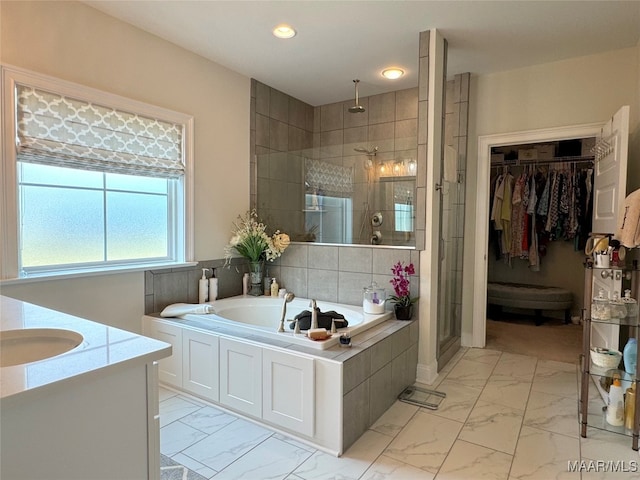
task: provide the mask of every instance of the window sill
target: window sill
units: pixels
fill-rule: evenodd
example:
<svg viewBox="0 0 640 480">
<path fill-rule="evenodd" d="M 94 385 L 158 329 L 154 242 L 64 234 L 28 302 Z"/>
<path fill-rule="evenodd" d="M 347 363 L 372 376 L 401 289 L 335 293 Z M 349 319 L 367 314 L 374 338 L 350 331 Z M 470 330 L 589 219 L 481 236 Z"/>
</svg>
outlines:
<svg viewBox="0 0 640 480">
<path fill-rule="evenodd" d="M 60 280 L 96 276 L 127 273 L 144 271 L 157 269 L 178 268 L 193 267 L 199 262 L 167 262 L 165 263 L 153 263 L 112 267 L 89 269 L 68 270 L 70 271 L 35 274 L 25 277 L 0 280 L 0 286 L 5 285 L 23 284 L 55 280 Z"/>
</svg>

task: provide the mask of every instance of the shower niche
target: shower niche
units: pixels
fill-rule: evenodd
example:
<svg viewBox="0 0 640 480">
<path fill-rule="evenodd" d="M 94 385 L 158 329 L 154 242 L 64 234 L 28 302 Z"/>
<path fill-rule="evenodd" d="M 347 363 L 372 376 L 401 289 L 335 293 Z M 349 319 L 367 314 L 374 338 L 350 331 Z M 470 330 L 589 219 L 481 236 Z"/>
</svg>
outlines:
<svg viewBox="0 0 640 480">
<path fill-rule="evenodd" d="M 416 189 L 418 88 L 358 98 L 356 80 L 356 110 L 353 99 L 314 107 L 259 82 L 252 80 L 252 88 L 255 125 L 252 170 L 255 174 L 251 192 L 252 205 L 267 224 L 288 233 L 293 241 L 332 244 L 350 244 L 398 246 L 415 246 L 415 195 Z M 374 220 L 377 213 L 381 221 Z"/>
</svg>

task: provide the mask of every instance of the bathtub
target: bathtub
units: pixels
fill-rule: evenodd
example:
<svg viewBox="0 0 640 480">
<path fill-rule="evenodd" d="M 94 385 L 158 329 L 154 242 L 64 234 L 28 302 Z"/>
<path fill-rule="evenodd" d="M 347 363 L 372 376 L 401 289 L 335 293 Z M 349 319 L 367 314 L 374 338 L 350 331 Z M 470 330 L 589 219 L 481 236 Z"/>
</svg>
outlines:
<svg viewBox="0 0 640 480">
<path fill-rule="evenodd" d="M 376 315 L 364 314 L 362 307 L 321 301 L 317 301 L 317 307 L 323 312 L 332 310 L 343 315 L 348 320 L 348 327 L 340 329 L 328 339 L 320 341 L 315 341 L 307 338 L 304 331 L 300 334 L 294 334 L 289 325 L 297 314 L 305 310 L 310 310 L 310 299 L 296 298 L 288 304 L 285 319 L 285 332 L 277 333 L 282 310 L 283 299 L 268 297 L 237 296 L 214 301 L 213 306 L 216 313 L 206 314 L 188 314 L 180 317 L 187 319 L 192 318 L 229 326 L 253 332 L 286 341 L 290 343 L 323 350 L 338 344 L 340 335 L 346 332 L 352 337 L 391 318 L 392 312 Z"/>
</svg>

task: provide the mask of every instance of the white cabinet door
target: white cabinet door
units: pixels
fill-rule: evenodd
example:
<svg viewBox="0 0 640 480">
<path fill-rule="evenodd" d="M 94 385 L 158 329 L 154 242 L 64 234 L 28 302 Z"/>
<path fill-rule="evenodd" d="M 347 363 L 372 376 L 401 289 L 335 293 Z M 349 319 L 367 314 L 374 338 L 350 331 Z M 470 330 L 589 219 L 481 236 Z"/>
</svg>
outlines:
<svg viewBox="0 0 640 480">
<path fill-rule="evenodd" d="M 172 345 L 172 356 L 159 360 L 158 371 L 158 377 L 161 382 L 180 388 L 182 387 L 182 332 L 182 328 L 159 321 L 145 318 L 143 326 L 144 334 L 152 338 L 163 341 Z"/>
<path fill-rule="evenodd" d="M 596 151 L 595 173 L 594 177 L 593 196 L 594 203 L 592 232 L 599 234 L 615 234 L 617 230 L 617 224 L 626 194 L 627 163 L 628 155 L 629 120 L 629 106 L 624 106 L 614 114 L 612 118 L 603 125 L 598 141 L 598 145 L 604 142 L 604 146 L 601 154 Z"/>
<path fill-rule="evenodd" d="M 220 403 L 247 414 L 260 418 L 262 413 L 262 349 L 256 346 L 220 337 Z"/>
<path fill-rule="evenodd" d="M 263 354 L 263 419 L 281 427 L 312 437 L 314 432 L 315 394 L 314 359 L 292 354 L 264 349 Z"/>
<path fill-rule="evenodd" d="M 216 402 L 219 400 L 219 362 L 218 337 L 210 334 L 188 330 L 184 330 L 182 338 L 183 356 L 183 388 L 187 391 Z"/>
<path fill-rule="evenodd" d="M 592 232 L 599 234 L 615 234 L 620 220 L 626 195 L 629 125 L 629 106 L 623 106 L 602 127 L 598 142 L 603 141 L 605 145 L 599 154 L 596 150 L 595 172 L 593 190 L 593 221 Z M 619 341 L 619 326 L 599 323 L 592 323 L 592 345 L 605 347 L 617 350 Z M 621 297 L 621 277 L 611 277 L 603 280 L 599 274 L 604 270 L 594 269 L 592 289 L 593 296 L 597 296 L 600 289 L 604 289 L 610 299 L 615 291 Z"/>
</svg>

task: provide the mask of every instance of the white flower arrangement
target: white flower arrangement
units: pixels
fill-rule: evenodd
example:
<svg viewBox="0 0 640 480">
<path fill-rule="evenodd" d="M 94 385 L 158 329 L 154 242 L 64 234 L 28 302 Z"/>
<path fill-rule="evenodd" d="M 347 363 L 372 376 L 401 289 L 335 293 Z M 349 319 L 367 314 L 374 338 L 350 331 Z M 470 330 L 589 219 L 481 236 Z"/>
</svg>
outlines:
<svg viewBox="0 0 640 480">
<path fill-rule="evenodd" d="M 270 237 L 266 232 L 266 225 L 258 221 L 258 216 L 256 210 L 251 210 L 243 216 L 238 216 L 238 220 L 234 225 L 229 243 L 225 248 L 225 258 L 228 264 L 235 252 L 246 258 L 251 262 L 255 262 L 263 260 L 272 261 L 281 256 L 284 251 L 290 244 L 290 238 L 286 233 L 282 233 L 278 230 Z"/>
</svg>

